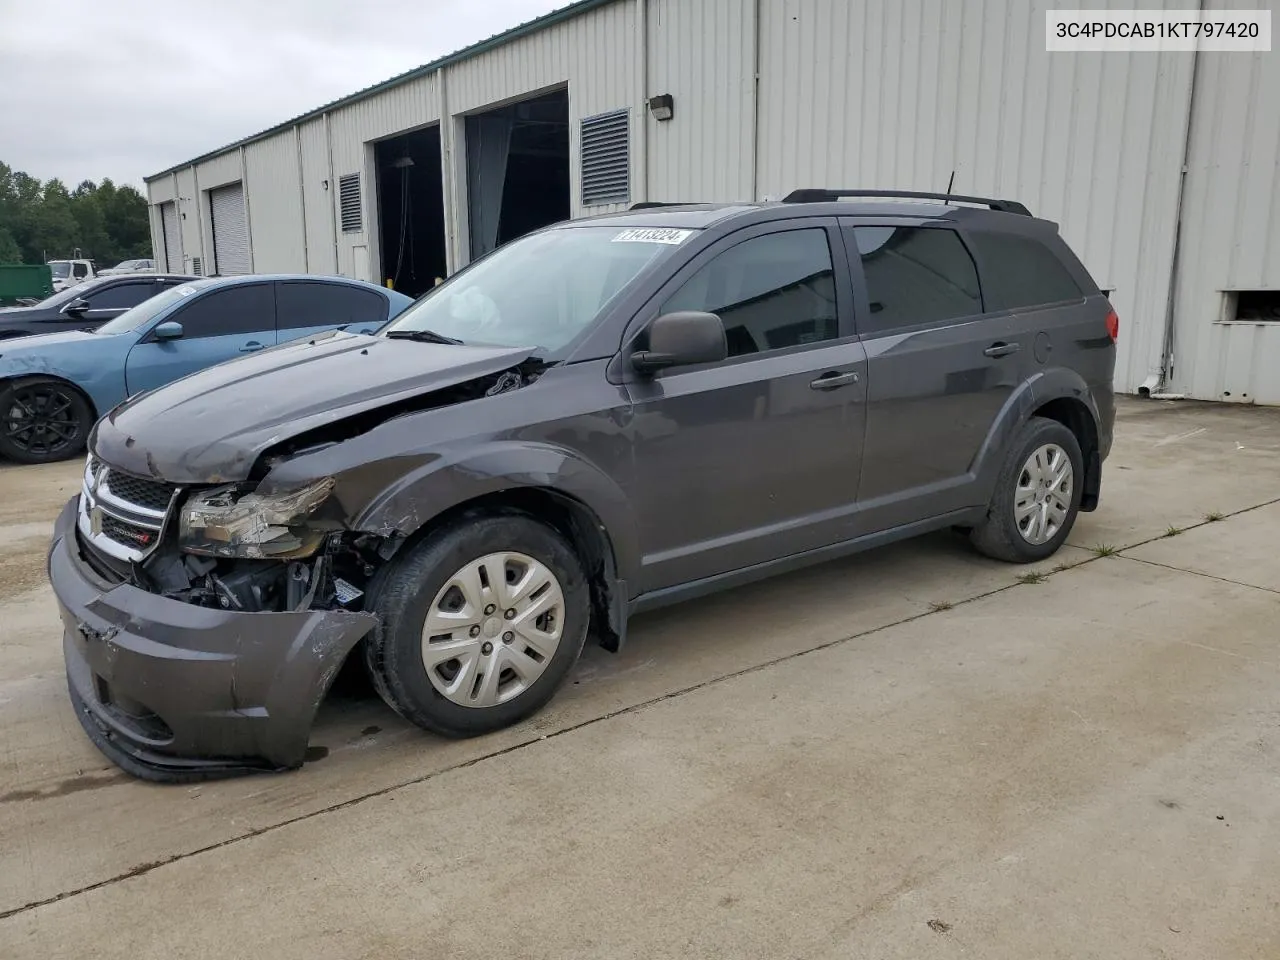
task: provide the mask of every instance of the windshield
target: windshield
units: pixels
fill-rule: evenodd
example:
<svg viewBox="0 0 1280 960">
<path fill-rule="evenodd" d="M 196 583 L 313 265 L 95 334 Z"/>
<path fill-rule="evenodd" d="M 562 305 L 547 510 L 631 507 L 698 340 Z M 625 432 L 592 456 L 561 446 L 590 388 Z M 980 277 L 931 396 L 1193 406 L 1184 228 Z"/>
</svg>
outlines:
<svg viewBox="0 0 1280 960">
<path fill-rule="evenodd" d="M 185 284 L 170 288 L 136 306 L 96 329 L 97 334 L 109 335 L 132 331 L 149 322 L 170 306 L 197 292 L 199 287 L 193 284 Z"/>
<path fill-rule="evenodd" d="M 548 353 L 566 345 L 594 320 L 604 306 L 646 267 L 663 259 L 694 233 L 690 230 L 621 228 L 617 226 L 565 227 L 517 239 L 424 296 L 386 328 L 382 335 L 426 331 L 469 344 L 536 347 Z"/>
<path fill-rule="evenodd" d="M 70 274 L 70 263 L 66 261 L 53 261 L 48 264 L 51 269 L 53 278 L 58 279 L 66 279 Z"/>
</svg>

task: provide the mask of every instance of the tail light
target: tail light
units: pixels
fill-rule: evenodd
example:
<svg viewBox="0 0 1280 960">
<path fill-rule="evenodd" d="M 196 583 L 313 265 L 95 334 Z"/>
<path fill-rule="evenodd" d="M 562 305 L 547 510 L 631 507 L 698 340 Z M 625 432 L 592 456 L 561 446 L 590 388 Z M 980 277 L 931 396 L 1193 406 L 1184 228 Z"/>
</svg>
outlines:
<svg viewBox="0 0 1280 960">
<path fill-rule="evenodd" d="M 1118 339 L 1119 323 L 1119 319 L 1114 309 L 1109 309 L 1106 319 L 1107 332 L 1114 344 Z"/>
</svg>

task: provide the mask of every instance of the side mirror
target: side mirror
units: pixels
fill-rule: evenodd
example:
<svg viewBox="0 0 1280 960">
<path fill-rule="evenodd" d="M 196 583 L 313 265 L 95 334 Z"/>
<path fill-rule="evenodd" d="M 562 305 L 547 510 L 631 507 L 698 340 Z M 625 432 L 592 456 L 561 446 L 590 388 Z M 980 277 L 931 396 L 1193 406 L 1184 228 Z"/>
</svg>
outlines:
<svg viewBox="0 0 1280 960">
<path fill-rule="evenodd" d="M 168 321 L 158 324 L 153 331 L 153 335 L 156 340 L 164 341 L 178 339 L 182 337 L 184 332 L 182 324 L 176 321 Z"/>
<path fill-rule="evenodd" d="M 83 298 L 77 297 L 67 304 L 63 311 L 67 314 L 74 316 L 80 316 L 87 312 L 90 308 L 90 304 Z"/>
<path fill-rule="evenodd" d="M 727 340 L 723 324 L 717 314 L 695 311 L 681 311 L 657 317 L 648 328 L 649 349 L 631 354 L 631 364 L 638 372 L 646 374 L 665 368 L 721 361 L 728 356 Z"/>
</svg>

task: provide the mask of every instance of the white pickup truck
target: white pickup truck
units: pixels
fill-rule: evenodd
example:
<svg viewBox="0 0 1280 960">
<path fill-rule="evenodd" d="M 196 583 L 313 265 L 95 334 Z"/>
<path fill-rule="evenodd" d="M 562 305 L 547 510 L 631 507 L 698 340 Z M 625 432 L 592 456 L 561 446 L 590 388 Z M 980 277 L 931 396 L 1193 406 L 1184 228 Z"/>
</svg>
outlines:
<svg viewBox="0 0 1280 960">
<path fill-rule="evenodd" d="M 48 261 L 52 274 L 52 284 L 55 293 L 66 288 L 97 276 L 94 261 L 87 259 L 58 259 Z"/>
</svg>

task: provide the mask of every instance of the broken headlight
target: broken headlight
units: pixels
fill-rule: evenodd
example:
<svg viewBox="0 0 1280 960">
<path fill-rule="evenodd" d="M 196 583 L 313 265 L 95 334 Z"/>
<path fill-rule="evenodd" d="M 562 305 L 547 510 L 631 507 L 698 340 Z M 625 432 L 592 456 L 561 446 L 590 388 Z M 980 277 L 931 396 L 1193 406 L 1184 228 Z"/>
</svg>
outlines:
<svg viewBox="0 0 1280 960">
<path fill-rule="evenodd" d="M 298 488 L 268 493 L 247 490 L 243 485 L 233 484 L 194 493 L 181 508 L 179 522 L 179 545 L 184 552 L 205 556 L 264 559 L 292 559 L 311 556 L 321 544 L 324 534 L 306 526 L 307 519 L 328 497 L 334 486 L 334 478 L 325 478 Z"/>
</svg>

